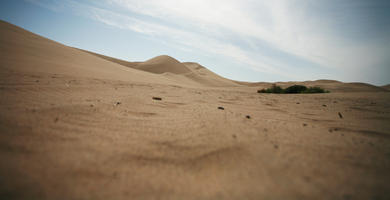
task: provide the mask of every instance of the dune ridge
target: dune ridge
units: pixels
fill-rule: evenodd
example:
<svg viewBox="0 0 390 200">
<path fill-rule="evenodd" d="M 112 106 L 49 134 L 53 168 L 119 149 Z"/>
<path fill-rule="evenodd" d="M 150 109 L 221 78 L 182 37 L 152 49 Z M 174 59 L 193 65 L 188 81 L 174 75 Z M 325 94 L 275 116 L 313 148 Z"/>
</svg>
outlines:
<svg viewBox="0 0 390 200">
<path fill-rule="evenodd" d="M 383 88 L 390 91 L 390 84 L 389 84 L 382 86 L 382 88 Z"/>
<path fill-rule="evenodd" d="M 212 72 L 205 67 L 197 63 L 191 62 L 185 62 L 181 63 L 172 57 L 164 55 L 156 57 L 144 62 L 131 62 L 118 59 L 87 51 L 81 50 L 113 62 L 132 68 L 156 74 L 165 74 L 165 76 L 177 82 L 186 83 L 189 85 L 215 87 L 236 87 L 243 86 L 256 87 L 260 89 L 268 88 L 275 84 L 279 85 L 285 88 L 294 85 L 304 85 L 308 87 L 320 87 L 332 92 L 387 92 L 389 85 L 380 87 L 365 83 L 345 83 L 340 81 L 323 79 L 312 81 L 301 81 L 279 82 L 270 83 L 268 82 L 248 82 L 231 80 L 220 76 Z"/>
<path fill-rule="evenodd" d="M 182 74 L 189 73 L 190 71 L 186 66 L 177 60 L 169 56 L 165 55 L 161 55 L 148 60 L 137 65 L 134 67 L 140 70 L 147 71 L 153 73 L 160 74 L 165 73 Z"/>
</svg>

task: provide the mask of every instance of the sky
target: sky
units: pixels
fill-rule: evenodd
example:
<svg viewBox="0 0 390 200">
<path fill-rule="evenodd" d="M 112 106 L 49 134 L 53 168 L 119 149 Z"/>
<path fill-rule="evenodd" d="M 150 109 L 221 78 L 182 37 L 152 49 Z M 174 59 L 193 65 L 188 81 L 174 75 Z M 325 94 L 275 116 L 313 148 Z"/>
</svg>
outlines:
<svg viewBox="0 0 390 200">
<path fill-rule="evenodd" d="M 390 11 L 390 1 L 384 0 L 208 0 L 1 0 L 0 5 L 0 19 L 6 21 L 43 36 L 67 45 L 130 61 L 144 61 L 159 55 L 169 55 L 183 62 L 197 62 L 218 74 L 230 79 L 254 82 L 299 81 L 323 79 L 329 79 L 347 82 L 363 82 L 379 85 L 390 84 Z"/>
</svg>

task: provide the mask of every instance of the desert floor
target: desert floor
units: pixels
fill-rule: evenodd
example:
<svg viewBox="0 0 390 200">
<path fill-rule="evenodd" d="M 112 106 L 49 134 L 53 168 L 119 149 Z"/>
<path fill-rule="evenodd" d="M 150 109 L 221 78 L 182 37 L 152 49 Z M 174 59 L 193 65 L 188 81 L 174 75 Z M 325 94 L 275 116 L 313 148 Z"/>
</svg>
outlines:
<svg viewBox="0 0 390 200">
<path fill-rule="evenodd" d="M 2 22 L 0 48 L 3 52 L 0 59 L 0 199 L 266 199 L 390 199 L 390 92 L 378 89 L 369 90 L 365 85 L 355 84 L 349 93 L 347 88 L 338 91 L 339 83 L 329 82 L 331 93 L 284 95 L 256 93 L 260 85 L 237 85 L 233 82 L 223 85 L 227 81 L 217 76 L 210 82 L 190 72 L 193 68 L 188 63 L 184 73 L 193 74 L 186 76 L 179 75 L 168 67 L 173 73 L 153 73 L 127 67 L 76 49 L 59 44 Z M 148 70 L 155 66 L 149 63 Z"/>
</svg>

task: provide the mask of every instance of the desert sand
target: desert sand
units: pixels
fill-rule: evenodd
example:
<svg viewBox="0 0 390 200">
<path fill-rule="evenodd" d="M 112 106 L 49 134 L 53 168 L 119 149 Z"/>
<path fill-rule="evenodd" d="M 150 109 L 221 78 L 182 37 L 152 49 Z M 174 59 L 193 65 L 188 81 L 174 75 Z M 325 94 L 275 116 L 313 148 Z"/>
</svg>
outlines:
<svg viewBox="0 0 390 200">
<path fill-rule="evenodd" d="M 389 84 L 382 86 L 382 88 L 383 88 L 390 91 L 390 84 Z"/>
<path fill-rule="evenodd" d="M 247 199 L 390 199 L 390 92 L 384 88 L 362 83 L 345 83 L 329 80 L 298 82 L 307 86 L 320 86 L 332 92 L 323 94 L 259 94 L 256 90 L 268 87 L 273 83 L 249 83 L 230 80 L 219 76 L 198 63 L 182 62 L 168 56 L 159 56 L 144 62 L 129 62 L 66 46 L 42 37 L 5 22 L 0 21 L 0 199 Z M 284 87 L 297 82 L 277 83 Z"/>
</svg>

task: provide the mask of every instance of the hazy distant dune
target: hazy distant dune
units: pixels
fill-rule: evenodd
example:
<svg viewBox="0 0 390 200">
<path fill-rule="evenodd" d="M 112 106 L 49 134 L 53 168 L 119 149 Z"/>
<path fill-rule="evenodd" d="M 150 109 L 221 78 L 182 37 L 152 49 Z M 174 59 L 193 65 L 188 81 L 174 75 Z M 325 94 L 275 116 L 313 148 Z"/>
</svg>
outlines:
<svg viewBox="0 0 390 200">
<path fill-rule="evenodd" d="M 390 84 L 382 86 L 382 88 L 386 88 L 385 89 L 390 91 Z"/>
<path fill-rule="evenodd" d="M 189 73 L 190 71 L 186 66 L 177 60 L 169 56 L 165 55 L 161 55 L 141 63 L 135 66 L 135 68 L 140 70 L 147 71 L 152 73 L 161 74 L 167 72 L 175 74 L 182 74 Z"/>
</svg>

